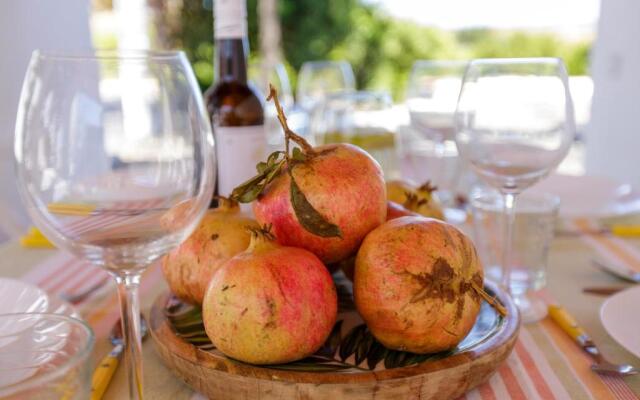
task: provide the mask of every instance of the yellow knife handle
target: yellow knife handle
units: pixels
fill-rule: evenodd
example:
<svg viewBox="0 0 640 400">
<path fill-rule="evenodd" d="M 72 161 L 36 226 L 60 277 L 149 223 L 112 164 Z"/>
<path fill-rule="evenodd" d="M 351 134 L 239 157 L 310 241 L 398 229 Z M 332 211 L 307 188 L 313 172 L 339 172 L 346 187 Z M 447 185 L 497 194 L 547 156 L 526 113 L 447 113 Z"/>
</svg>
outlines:
<svg viewBox="0 0 640 400">
<path fill-rule="evenodd" d="M 589 339 L 585 331 L 580 327 L 576 321 L 563 307 L 556 305 L 549 305 L 548 310 L 549 316 L 560 326 L 562 330 L 575 340 L 583 345 L 585 341 Z"/>
<path fill-rule="evenodd" d="M 49 240 L 44 237 L 36 237 L 27 235 L 20 238 L 20 243 L 23 247 L 28 248 L 56 248 Z"/>
<path fill-rule="evenodd" d="M 616 236 L 623 237 L 640 237 L 640 225 L 612 225 L 610 228 L 612 234 Z"/>
<path fill-rule="evenodd" d="M 107 356 L 103 358 L 94 372 L 92 378 L 91 400 L 101 400 L 118 366 L 124 346 L 120 344 L 115 346 Z"/>
</svg>

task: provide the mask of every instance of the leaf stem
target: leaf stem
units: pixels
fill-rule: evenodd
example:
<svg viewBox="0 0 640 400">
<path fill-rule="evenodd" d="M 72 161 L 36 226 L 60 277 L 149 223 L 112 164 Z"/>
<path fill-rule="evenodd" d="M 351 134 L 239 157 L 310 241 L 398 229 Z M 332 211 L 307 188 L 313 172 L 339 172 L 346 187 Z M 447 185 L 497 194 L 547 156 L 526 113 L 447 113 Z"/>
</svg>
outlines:
<svg viewBox="0 0 640 400">
<path fill-rule="evenodd" d="M 486 291 L 475 282 L 471 280 L 471 285 L 478 295 L 479 295 L 490 305 L 500 314 L 504 317 L 508 316 L 507 315 L 507 311 L 505 307 L 501 304 L 493 297 L 489 295 Z"/>
<path fill-rule="evenodd" d="M 285 133 L 285 156 L 289 159 L 289 141 L 292 140 L 302 147 L 303 152 L 307 155 L 314 156 L 316 153 L 312 146 L 302 137 L 297 134 L 290 129 L 287 122 L 287 119 L 278 98 L 277 91 L 272 84 L 269 84 L 269 94 L 266 100 L 269 101 L 273 101 L 277 111 L 277 117 Z"/>
</svg>

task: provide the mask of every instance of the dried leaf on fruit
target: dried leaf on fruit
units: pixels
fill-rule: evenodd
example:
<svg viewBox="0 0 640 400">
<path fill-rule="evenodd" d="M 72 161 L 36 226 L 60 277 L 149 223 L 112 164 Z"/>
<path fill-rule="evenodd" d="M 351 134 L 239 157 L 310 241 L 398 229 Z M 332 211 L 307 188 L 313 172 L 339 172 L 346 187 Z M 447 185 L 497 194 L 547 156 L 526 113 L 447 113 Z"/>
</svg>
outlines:
<svg viewBox="0 0 640 400">
<path fill-rule="evenodd" d="M 291 172 L 290 173 L 291 180 L 290 193 L 291 203 L 297 218 L 301 225 L 309 232 L 321 237 L 342 237 L 342 234 L 338 226 L 330 222 L 311 205 L 304 194 L 298 186 Z"/>
</svg>

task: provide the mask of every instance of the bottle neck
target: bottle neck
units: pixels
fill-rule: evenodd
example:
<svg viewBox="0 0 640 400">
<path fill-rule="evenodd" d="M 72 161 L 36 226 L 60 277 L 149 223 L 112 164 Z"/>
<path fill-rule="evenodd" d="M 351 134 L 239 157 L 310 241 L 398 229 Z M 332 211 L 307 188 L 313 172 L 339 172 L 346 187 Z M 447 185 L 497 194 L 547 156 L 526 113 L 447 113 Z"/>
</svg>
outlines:
<svg viewBox="0 0 640 400">
<path fill-rule="evenodd" d="M 224 38 L 215 40 L 216 58 L 215 62 L 216 66 L 216 77 L 221 80 L 231 80 L 247 84 L 247 65 L 248 43 L 247 38 Z"/>
</svg>

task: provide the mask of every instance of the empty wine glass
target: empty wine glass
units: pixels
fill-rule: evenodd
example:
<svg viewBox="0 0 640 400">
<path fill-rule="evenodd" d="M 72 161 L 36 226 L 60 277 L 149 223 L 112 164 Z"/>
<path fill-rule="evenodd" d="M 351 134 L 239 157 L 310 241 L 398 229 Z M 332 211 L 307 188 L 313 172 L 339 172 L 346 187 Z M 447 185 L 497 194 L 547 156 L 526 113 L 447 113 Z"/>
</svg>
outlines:
<svg viewBox="0 0 640 400">
<path fill-rule="evenodd" d="M 419 60 L 414 63 L 409 76 L 405 95 L 407 108 L 409 112 L 412 131 L 416 132 L 419 139 L 412 144 L 408 143 L 400 147 L 406 154 L 402 154 L 402 158 L 410 160 L 416 159 L 421 160 L 420 167 L 428 169 L 430 180 L 440 189 L 436 192 L 443 203 L 449 204 L 453 202 L 461 168 L 455 144 L 455 131 L 454 114 L 467 61 L 427 60 Z"/>
<path fill-rule="evenodd" d="M 346 61 L 312 61 L 303 63 L 298 77 L 297 92 L 297 103 L 304 109 L 309 112 L 329 95 L 335 93 L 345 91 L 351 91 L 355 89 L 355 80 L 353 71 L 350 64 Z"/>
<path fill-rule="evenodd" d="M 254 85 L 261 94 L 261 99 L 264 100 L 269 92 L 269 85 L 272 85 L 276 90 L 278 94 L 278 98 L 282 107 L 287 115 L 288 122 L 294 130 L 298 127 L 298 115 L 292 111 L 294 101 L 289 78 L 285 66 L 281 63 L 277 63 L 272 66 L 266 66 L 261 63 L 250 63 L 249 70 L 249 75 L 250 83 Z M 277 111 L 274 102 L 264 102 L 264 121 L 267 143 L 269 149 L 268 153 L 282 149 L 284 145 L 284 135 L 279 121 L 277 117 Z"/>
<path fill-rule="evenodd" d="M 391 96 L 386 92 L 356 91 L 354 92 L 346 92 L 329 95 L 322 104 L 317 107 L 311 117 L 310 134 L 317 144 L 339 143 L 344 142 L 354 144 L 369 152 L 380 164 L 387 177 L 396 175 L 397 165 L 395 147 L 396 129 L 397 125 L 392 110 L 392 103 Z"/>
<path fill-rule="evenodd" d="M 142 398 L 142 370 L 138 289 L 141 274 L 146 267 L 185 239 L 192 232 L 211 200 L 214 172 L 212 133 L 193 72 L 183 52 L 99 52 L 84 54 L 56 54 L 36 51 L 31 58 L 22 91 L 16 126 L 15 154 L 19 188 L 30 215 L 38 227 L 57 247 L 71 252 L 107 270 L 117 282 L 125 342 L 130 398 Z"/>
<path fill-rule="evenodd" d="M 567 73 L 562 60 L 555 58 L 524 58 L 520 59 L 485 59 L 472 61 L 465 72 L 456 112 L 456 142 L 460 153 L 470 164 L 483 181 L 500 191 L 504 199 L 502 274 L 501 280 L 504 288 L 511 290 L 511 253 L 515 203 L 518 194 L 550 173 L 565 157 L 574 139 L 575 129 L 572 101 L 569 91 Z M 524 316 L 528 311 L 525 304 L 518 304 Z"/>
</svg>

